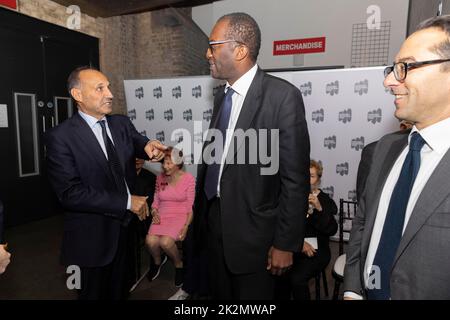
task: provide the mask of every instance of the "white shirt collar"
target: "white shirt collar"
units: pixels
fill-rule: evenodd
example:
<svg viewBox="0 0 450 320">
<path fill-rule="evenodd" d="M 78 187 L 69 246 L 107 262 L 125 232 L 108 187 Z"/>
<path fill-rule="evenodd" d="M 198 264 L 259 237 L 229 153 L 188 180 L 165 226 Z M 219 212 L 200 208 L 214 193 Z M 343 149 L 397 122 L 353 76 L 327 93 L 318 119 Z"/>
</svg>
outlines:
<svg viewBox="0 0 450 320">
<path fill-rule="evenodd" d="M 93 129 L 93 127 L 99 122 L 97 121 L 105 120 L 106 124 L 107 122 L 106 117 L 101 118 L 103 119 L 98 120 L 94 117 L 83 112 L 79 109 L 78 108 L 78 112 L 82 118 L 86 121 L 90 128 Z"/>
<path fill-rule="evenodd" d="M 231 86 L 235 92 L 244 97 L 245 97 L 254 78 L 258 69 L 258 67 L 256 63 L 254 66 L 243 75 Z M 227 81 L 226 85 L 225 92 L 227 91 L 230 86 L 230 85 Z"/>
<path fill-rule="evenodd" d="M 424 140 L 425 140 L 427 145 L 434 151 L 442 155 L 450 148 L 450 139 L 447 138 L 450 136 L 450 118 L 448 118 L 438 122 L 419 131 L 414 125 L 409 136 L 408 143 L 412 133 L 415 132 L 419 132 Z"/>
</svg>

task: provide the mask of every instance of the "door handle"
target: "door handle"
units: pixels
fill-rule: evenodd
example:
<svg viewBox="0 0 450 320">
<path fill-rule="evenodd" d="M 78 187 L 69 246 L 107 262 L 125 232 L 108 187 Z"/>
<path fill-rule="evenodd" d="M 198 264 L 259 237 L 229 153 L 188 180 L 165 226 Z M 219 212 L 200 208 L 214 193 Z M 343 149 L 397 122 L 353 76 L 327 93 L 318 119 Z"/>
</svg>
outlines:
<svg viewBox="0 0 450 320">
<path fill-rule="evenodd" d="M 55 125 L 55 121 L 54 116 L 51 116 L 52 122 L 52 129 Z"/>
<path fill-rule="evenodd" d="M 46 121 L 45 116 L 42 116 L 42 123 L 43 133 L 47 132 L 46 131 Z"/>
</svg>

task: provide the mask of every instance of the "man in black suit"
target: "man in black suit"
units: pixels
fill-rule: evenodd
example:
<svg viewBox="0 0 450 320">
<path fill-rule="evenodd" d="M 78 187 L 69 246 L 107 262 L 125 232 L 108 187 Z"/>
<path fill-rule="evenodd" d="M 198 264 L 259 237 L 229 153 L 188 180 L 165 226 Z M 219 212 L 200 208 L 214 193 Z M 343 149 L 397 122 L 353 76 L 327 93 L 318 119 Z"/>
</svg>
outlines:
<svg viewBox="0 0 450 320">
<path fill-rule="evenodd" d="M 213 114 L 208 137 L 203 148 L 203 163 L 198 167 L 195 222 L 196 230 L 207 235 L 208 251 L 208 264 L 212 297 L 216 299 L 272 299 L 274 292 L 274 275 L 280 275 L 291 266 L 293 253 L 301 250 L 304 236 L 305 213 L 308 207 L 309 183 L 309 155 L 310 147 L 302 97 L 300 91 L 290 83 L 264 73 L 256 64 L 261 38 L 259 27 L 252 17 L 244 13 L 234 13 L 221 17 L 212 30 L 206 55 L 209 62 L 212 77 L 228 81 L 225 87 L 215 98 Z M 269 164 L 258 157 L 262 150 L 270 150 L 273 161 Z M 269 166 L 273 166 L 277 169 L 270 173 Z M 241 140 L 243 131 L 249 136 Z"/>
<path fill-rule="evenodd" d="M 157 141 L 151 141 L 138 133 L 132 123 L 126 116 L 116 115 L 110 116 L 113 96 L 109 89 L 108 79 L 100 72 L 88 67 L 81 67 L 72 72 L 68 80 L 68 89 L 77 104 L 78 112 L 71 118 L 46 133 L 48 175 L 51 183 L 65 211 L 64 230 L 61 257 L 61 262 L 66 266 L 75 265 L 81 268 L 81 278 L 80 299 L 120 299 L 126 297 L 125 280 L 125 272 L 126 242 L 129 222 L 135 213 L 142 221 L 148 214 L 147 197 L 133 195 L 136 177 L 135 162 L 136 157 L 151 159 L 157 161 L 163 158 L 164 146 Z"/>
</svg>

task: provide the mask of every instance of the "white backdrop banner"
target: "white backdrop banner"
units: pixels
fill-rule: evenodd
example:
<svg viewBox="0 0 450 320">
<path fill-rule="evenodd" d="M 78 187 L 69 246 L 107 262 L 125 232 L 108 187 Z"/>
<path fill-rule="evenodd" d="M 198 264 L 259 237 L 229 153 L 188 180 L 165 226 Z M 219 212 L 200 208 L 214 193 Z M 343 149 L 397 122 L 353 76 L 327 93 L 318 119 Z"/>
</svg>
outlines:
<svg viewBox="0 0 450 320">
<path fill-rule="evenodd" d="M 272 73 L 291 82 L 301 90 L 303 96 L 311 143 L 311 158 L 320 161 L 323 165 L 322 189 L 338 202 L 340 198 L 356 200 L 356 176 L 361 151 L 364 146 L 387 133 L 398 130 L 399 122 L 393 117 L 394 110 L 393 97 L 383 86 L 383 67 Z M 200 159 L 203 135 L 209 124 L 213 107 L 213 99 L 221 83 L 207 76 L 124 81 L 128 114 L 138 131 L 152 139 L 157 139 L 168 145 L 182 145 L 185 156 L 186 170 L 196 175 L 196 166 L 188 163 L 198 163 Z"/>
</svg>

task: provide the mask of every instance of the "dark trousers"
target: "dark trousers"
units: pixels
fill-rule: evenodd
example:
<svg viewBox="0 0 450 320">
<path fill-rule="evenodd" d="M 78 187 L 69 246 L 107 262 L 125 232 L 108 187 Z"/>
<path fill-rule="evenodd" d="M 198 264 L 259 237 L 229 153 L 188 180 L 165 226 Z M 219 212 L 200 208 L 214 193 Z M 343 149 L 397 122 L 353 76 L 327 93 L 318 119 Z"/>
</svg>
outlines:
<svg viewBox="0 0 450 320">
<path fill-rule="evenodd" d="M 185 291 L 195 298 L 205 298 L 210 296 L 209 292 L 208 281 L 207 256 L 206 247 L 201 246 L 196 250 L 192 225 L 188 230 L 187 235 L 183 243 L 183 265 L 185 272 L 184 276 L 183 289 Z"/>
<path fill-rule="evenodd" d="M 235 274 L 230 271 L 226 263 L 224 253 L 221 221 L 220 202 L 218 198 L 214 198 L 209 205 L 208 216 L 208 272 L 212 299 L 227 300 L 257 300 L 268 300 L 273 299 L 274 293 L 274 278 L 269 272 L 265 270 L 265 265 L 261 267 L 261 271 L 248 274 Z"/>
<path fill-rule="evenodd" d="M 329 263 L 331 256 L 329 249 L 323 249 L 322 251 L 318 250 L 316 251 L 316 255 L 312 257 L 308 257 L 301 253 L 294 254 L 294 262 L 292 267 L 289 271 L 278 278 L 275 287 L 275 298 L 278 300 L 290 300 L 292 295 L 293 300 L 310 300 L 309 281 L 311 279 L 321 272 Z"/>
<path fill-rule="evenodd" d="M 126 299 L 128 295 L 128 292 L 126 284 L 127 279 L 126 274 L 127 247 L 128 227 L 121 227 L 116 255 L 111 263 L 102 267 L 81 267 L 81 288 L 78 292 L 78 296 L 79 300 L 115 300 Z"/>
</svg>

